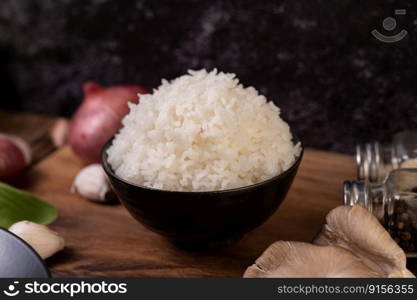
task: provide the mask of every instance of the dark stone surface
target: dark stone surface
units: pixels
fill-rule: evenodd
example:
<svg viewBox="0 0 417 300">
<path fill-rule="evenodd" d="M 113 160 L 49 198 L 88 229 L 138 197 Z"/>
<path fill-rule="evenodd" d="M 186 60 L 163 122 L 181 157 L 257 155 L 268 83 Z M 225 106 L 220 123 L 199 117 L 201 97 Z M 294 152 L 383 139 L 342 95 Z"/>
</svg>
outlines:
<svg viewBox="0 0 417 300">
<path fill-rule="evenodd" d="M 387 140 L 398 130 L 417 127 L 417 56 L 417 26 L 414 22 L 417 12 L 414 1 L 345 0 L 243 1 L 192 1 L 164 0 L 160 1 L 50 0 L 3 0 L 0 12 L 0 78 L 3 95 L 0 106 L 69 116 L 82 99 L 81 83 L 87 80 L 94 80 L 102 84 L 137 83 L 149 88 L 156 87 L 162 78 L 172 78 L 184 73 L 188 69 L 215 68 L 236 73 L 245 85 L 252 85 L 280 106 L 284 115 L 307 146 L 352 153 L 356 142 L 373 139 Z M 375 28 L 386 34 L 398 33 L 402 27 L 410 32 L 401 42 L 387 44 L 377 40 L 369 33 Z M 399 25 L 390 33 L 382 28 L 382 19 L 394 16 Z M 397 16 L 393 13 L 396 8 L 407 8 L 407 16 Z"/>
</svg>

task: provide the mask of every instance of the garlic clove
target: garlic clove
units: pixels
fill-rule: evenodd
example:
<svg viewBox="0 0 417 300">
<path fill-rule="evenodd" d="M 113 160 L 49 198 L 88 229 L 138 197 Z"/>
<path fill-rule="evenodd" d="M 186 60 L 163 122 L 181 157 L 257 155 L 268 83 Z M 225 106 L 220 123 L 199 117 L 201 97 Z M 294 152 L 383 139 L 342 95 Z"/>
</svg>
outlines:
<svg viewBox="0 0 417 300">
<path fill-rule="evenodd" d="M 13 233 L 22 239 L 27 243 L 44 259 L 48 258 L 64 248 L 64 239 L 55 232 L 51 230 L 46 226 L 28 221 L 21 221 L 12 225 L 8 230 Z"/>
<path fill-rule="evenodd" d="M 91 164 L 80 171 L 77 175 L 74 181 L 72 186 L 71 191 L 80 195 L 90 200 L 98 202 L 110 202 L 116 198 L 113 192 L 110 187 L 107 177 L 101 165 L 99 164 Z"/>
<path fill-rule="evenodd" d="M 68 120 L 64 118 L 59 118 L 53 125 L 51 128 L 50 133 L 50 137 L 54 146 L 57 148 L 59 148 L 63 146 L 67 143 L 68 139 L 70 125 Z"/>
</svg>

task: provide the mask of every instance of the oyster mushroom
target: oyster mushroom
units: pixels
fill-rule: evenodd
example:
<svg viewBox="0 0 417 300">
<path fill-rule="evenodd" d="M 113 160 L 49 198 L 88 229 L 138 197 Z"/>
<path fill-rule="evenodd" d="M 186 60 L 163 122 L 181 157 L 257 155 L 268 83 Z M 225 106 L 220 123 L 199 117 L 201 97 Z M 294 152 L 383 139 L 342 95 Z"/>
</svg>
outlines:
<svg viewBox="0 0 417 300">
<path fill-rule="evenodd" d="M 410 159 L 406 160 L 405 161 L 401 163 L 401 168 L 417 168 L 417 160 L 415 157 L 414 159 Z"/>
<path fill-rule="evenodd" d="M 328 245 L 340 247 L 352 252 L 366 264 L 371 269 L 382 277 L 414 277 L 412 273 L 406 269 L 406 257 L 404 252 L 391 237 L 373 214 L 361 206 L 357 205 L 353 206 L 340 206 L 329 212 L 326 218 L 326 222 L 321 232 L 312 243 L 319 245 Z"/>
<path fill-rule="evenodd" d="M 319 246 L 301 242 L 278 241 L 273 244 L 256 260 L 255 264 L 249 267 L 244 273 L 243 277 L 272 277 L 276 278 L 291 277 L 327 277 L 332 278 L 355 277 L 378 277 L 378 274 L 361 261 L 361 260 L 350 252 L 339 247 L 329 246 Z"/>
<path fill-rule="evenodd" d="M 341 206 L 334 209 L 326 216 L 326 223 L 321 231 L 312 244 L 300 242 L 292 242 L 280 241 L 273 244 L 257 259 L 255 263 L 246 270 L 243 277 L 415 277 L 406 267 L 406 259 L 405 254 L 379 222 L 368 210 L 360 206 Z"/>
</svg>

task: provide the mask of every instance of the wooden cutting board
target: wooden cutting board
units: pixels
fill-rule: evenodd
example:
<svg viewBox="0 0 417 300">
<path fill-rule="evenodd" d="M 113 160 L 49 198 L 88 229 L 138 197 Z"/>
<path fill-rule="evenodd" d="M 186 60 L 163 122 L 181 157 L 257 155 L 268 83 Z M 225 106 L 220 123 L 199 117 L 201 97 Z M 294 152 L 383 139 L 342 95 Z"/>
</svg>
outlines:
<svg viewBox="0 0 417 300">
<path fill-rule="evenodd" d="M 328 211 L 342 202 L 342 184 L 344 180 L 355 178 L 355 170 L 353 158 L 345 155 L 307 149 L 293 185 L 285 200 L 276 213 L 264 224 L 248 234 L 238 243 L 228 248 L 209 252 L 190 252 L 177 249 L 161 236 L 150 231 L 133 219 L 121 205 L 97 205 L 69 192 L 73 178 L 83 166 L 68 148 L 63 148 L 49 156 L 33 168 L 27 175 L 21 186 L 59 208 L 60 217 L 50 226 L 66 239 L 66 247 L 63 251 L 48 259 L 47 263 L 54 277 L 93 277 L 97 276 L 120 277 L 241 277 L 245 269 L 273 242 L 279 240 L 291 240 L 310 241 L 319 230 Z"/>
<path fill-rule="evenodd" d="M 30 113 L 0 112 L 0 131 L 21 136 L 31 145 L 36 165 L 26 176 L 13 183 L 36 194 L 59 208 L 61 217 L 51 226 L 66 238 L 67 245 L 66 249 L 46 261 L 55 277 L 133 276 L 156 277 L 240 277 L 248 266 L 273 242 L 280 239 L 310 241 L 320 228 L 328 211 L 342 202 L 342 181 L 355 178 L 355 169 L 353 157 L 322 151 L 306 150 L 300 169 L 293 186 L 284 202 L 276 213 L 262 226 L 246 235 L 243 240 L 229 248 L 211 252 L 187 252 L 175 248 L 163 238 L 151 232 L 132 219 L 121 205 L 107 206 L 95 204 L 69 193 L 70 186 L 75 175 L 83 165 L 65 148 L 56 152 L 48 136 L 49 128 L 56 119 L 49 117 Z M 408 260 L 409 268 L 417 274 L 417 262 Z"/>
</svg>

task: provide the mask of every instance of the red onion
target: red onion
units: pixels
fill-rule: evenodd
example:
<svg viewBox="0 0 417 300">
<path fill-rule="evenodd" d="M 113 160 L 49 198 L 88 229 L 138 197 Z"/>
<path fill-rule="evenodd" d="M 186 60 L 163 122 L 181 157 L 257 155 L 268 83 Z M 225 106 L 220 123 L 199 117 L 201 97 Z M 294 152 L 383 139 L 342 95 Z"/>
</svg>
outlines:
<svg viewBox="0 0 417 300">
<path fill-rule="evenodd" d="M 30 148 L 28 144 L 22 139 L 12 135 L 0 134 L 0 179 L 4 179 L 13 177 L 20 174 L 31 161 L 31 157 Z"/>
<path fill-rule="evenodd" d="M 139 99 L 138 94 L 143 94 L 147 91 L 139 86 L 129 85 L 124 85 L 105 88 L 93 82 L 88 82 L 83 85 L 85 99 L 74 115 L 71 122 L 69 137 L 69 143 L 74 153 L 82 160 L 87 163 L 94 163 L 100 161 L 100 153 L 103 146 L 120 128 L 122 118 L 128 113 L 129 109 L 127 103 L 130 102 L 138 103 Z"/>
</svg>

